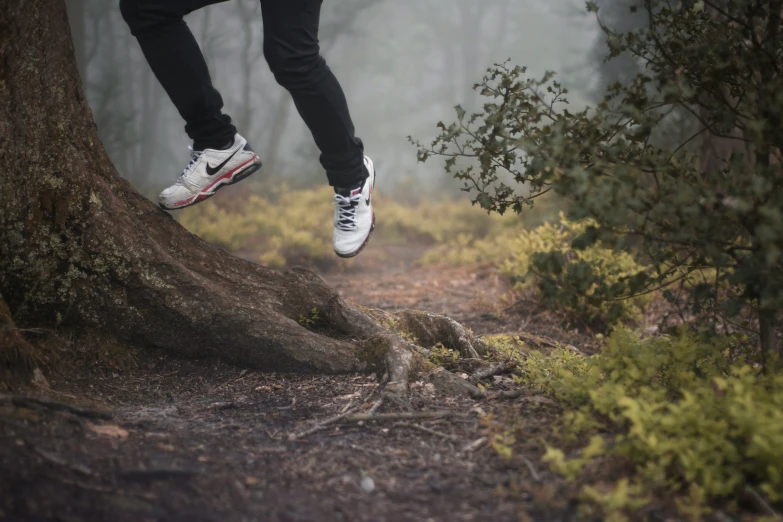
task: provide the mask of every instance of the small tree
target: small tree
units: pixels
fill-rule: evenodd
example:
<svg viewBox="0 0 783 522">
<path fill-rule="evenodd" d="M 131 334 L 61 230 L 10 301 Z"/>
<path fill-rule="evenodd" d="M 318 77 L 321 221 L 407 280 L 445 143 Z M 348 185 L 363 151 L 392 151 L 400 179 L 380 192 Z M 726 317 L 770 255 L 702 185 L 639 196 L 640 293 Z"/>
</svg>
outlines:
<svg viewBox="0 0 783 522">
<path fill-rule="evenodd" d="M 475 88 L 487 99 L 482 112 L 469 116 L 457 106 L 458 121 L 450 125 L 439 124 L 443 132 L 427 147 L 419 146 L 419 160 L 445 155 L 447 169 L 486 211 L 520 211 L 551 190 L 569 199 L 571 218 L 595 218 L 597 225 L 575 240 L 576 247 L 607 240 L 622 245 L 632 238 L 655 267 L 607 286 L 589 267 L 568 265 L 569 275 L 588 286 L 595 283 L 602 287 L 595 299 L 616 300 L 661 288 L 669 300 L 686 303 L 696 312 L 710 311 L 712 319 L 729 321 L 749 305 L 758 315 L 763 353 L 771 353 L 777 346 L 774 328 L 776 313 L 783 305 L 783 192 L 780 162 L 783 143 L 783 83 L 781 79 L 781 0 L 707 0 L 696 2 L 645 0 L 630 8 L 646 15 L 646 26 L 623 35 L 604 27 L 611 57 L 630 52 L 647 66 L 630 82 L 610 85 L 600 105 L 571 113 L 567 108 L 566 89 L 549 73 L 540 79 L 525 78 L 525 68 L 497 65 Z M 675 113 L 687 114 L 698 123 L 696 130 L 673 146 L 664 132 Z M 566 264 L 554 254 L 539 256 L 535 265 L 542 274 L 563 271 Z M 670 290 L 673 284 L 692 283 L 686 299 Z M 588 1 L 588 10 L 598 12 L 597 4 Z"/>
</svg>

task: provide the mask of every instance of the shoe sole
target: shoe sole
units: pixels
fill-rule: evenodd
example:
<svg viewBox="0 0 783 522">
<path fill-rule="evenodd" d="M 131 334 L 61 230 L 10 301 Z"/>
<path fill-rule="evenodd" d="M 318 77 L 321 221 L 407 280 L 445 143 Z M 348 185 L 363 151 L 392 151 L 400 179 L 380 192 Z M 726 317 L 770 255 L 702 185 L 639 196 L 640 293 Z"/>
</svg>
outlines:
<svg viewBox="0 0 783 522">
<path fill-rule="evenodd" d="M 217 193 L 222 187 L 235 184 L 245 179 L 260 169 L 262 164 L 257 155 L 253 160 L 250 160 L 250 164 L 243 168 L 239 169 L 230 176 L 232 177 L 220 181 L 213 186 L 208 192 L 201 193 L 193 197 L 189 202 L 182 205 L 172 206 L 166 206 L 159 202 L 158 204 L 161 209 L 169 211 L 183 209 L 197 204 L 204 201 Z M 259 162 L 254 162 L 257 158 Z"/>
<path fill-rule="evenodd" d="M 374 230 L 375 226 L 375 215 L 373 210 L 372 215 L 372 221 L 371 228 L 367 236 L 364 241 L 359 248 L 355 251 L 351 253 L 345 254 L 339 252 L 335 250 L 335 254 L 339 257 L 345 259 L 351 258 L 357 256 L 365 247 L 369 242 Z M 373 164 L 374 175 L 371 193 L 374 189 L 377 179 L 378 171 Z"/>
</svg>

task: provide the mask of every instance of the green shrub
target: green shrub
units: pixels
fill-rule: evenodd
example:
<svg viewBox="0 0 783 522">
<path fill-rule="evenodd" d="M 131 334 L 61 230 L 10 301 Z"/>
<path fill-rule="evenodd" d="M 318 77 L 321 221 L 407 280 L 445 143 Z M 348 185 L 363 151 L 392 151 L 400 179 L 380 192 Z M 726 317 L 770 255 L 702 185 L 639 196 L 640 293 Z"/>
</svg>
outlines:
<svg viewBox="0 0 783 522">
<path fill-rule="evenodd" d="M 591 322 L 597 319 L 610 325 L 639 318 L 642 309 L 650 300 L 649 294 L 621 300 L 612 300 L 612 288 L 622 281 L 650 270 L 638 262 L 629 252 L 610 248 L 597 242 L 583 249 L 574 249 L 573 240 L 584 234 L 595 223 L 591 220 L 576 222 L 568 221 L 561 212 L 559 223 L 546 223 L 532 230 L 519 227 L 498 229 L 491 237 L 475 238 L 463 234 L 425 254 L 421 262 L 427 263 L 444 262 L 454 264 L 490 263 L 520 287 L 535 285 L 546 303 L 554 308 L 565 310 L 585 321 Z"/>
<path fill-rule="evenodd" d="M 724 2 L 631 0 L 626 7 L 644 14 L 645 23 L 625 34 L 602 26 L 608 41 L 607 58 L 634 56 L 641 69 L 630 81 L 609 85 L 602 101 L 593 107 L 575 108 L 568 103 L 568 90 L 548 73 L 539 78 L 530 77 L 524 67 L 494 66 L 475 87 L 482 97 L 479 111 L 471 115 L 458 106 L 453 123 L 438 123 L 439 134 L 418 147 L 418 159 L 445 158 L 446 168 L 486 211 L 521 213 L 540 197 L 553 191 L 567 201 L 570 219 L 594 218 L 596 225 L 578 240 L 582 248 L 598 241 L 632 242 L 657 270 L 629 278 L 612 287 L 612 299 L 679 283 L 689 275 L 712 269 L 714 277 L 689 292 L 668 292 L 667 299 L 716 326 L 716 313 L 730 319 L 753 308 L 759 322 L 759 345 L 768 357 L 780 350 L 775 332 L 779 313 L 783 308 L 783 127 L 781 3 L 777 0 L 735 0 Z M 599 12 L 599 2 L 587 1 L 588 12 Z M 558 271 L 562 266 L 550 257 L 549 266 Z"/>
<path fill-rule="evenodd" d="M 331 244 L 332 229 L 333 193 L 329 186 L 310 189 L 288 190 L 283 186 L 264 194 L 234 199 L 230 207 L 211 201 L 183 210 L 179 220 L 187 229 L 208 241 L 221 246 L 232 252 L 256 253 L 261 263 L 278 268 L 292 263 L 307 264 L 334 259 Z M 374 208 L 377 217 L 376 238 L 389 242 L 413 241 L 425 244 L 437 244 L 447 241 L 454 236 L 481 237 L 493 231 L 510 229 L 519 226 L 520 218 L 515 216 L 488 215 L 460 201 L 446 201 L 415 205 L 406 205 L 374 193 Z"/>
<path fill-rule="evenodd" d="M 563 348 L 548 354 L 534 351 L 528 353 L 515 378 L 529 387 L 545 390 L 565 408 L 560 443 L 549 442 L 545 458 L 553 470 L 572 480 L 577 479 L 585 465 L 597 458 L 613 457 L 622 459 L 632 466 L 631 482 L 624 485 L 626 503 L 614 493 L 587 488 L 584 495 L 607 508 L 618 505 L 615 511 L 624 512 L 640 506 L 638 500 L 647 494 L 663 490 L 680 497 L 681 510 L 694 509 L 694 502 L 726 501 L 739 496 L 748 484 L 772 501 L 783 501 L 783 374 L 761 374 L 758 368 L 735 356 L 739 344 L 748 340 L 733 338 L 718 338 L 708 342 L 684 331 L 673 337 L 643 338 L 625 329 L 618 329 L 608 339 L 602 353 L 587 358 Z M 580 451 L 565 452 L 576 440 L 590 440 Z"/>
<path fill-rule="evenodd" d="M 234 203 L 231 208 L 221 208 L 215 202 L 209 201 L 183 211 L 179 220 L 184 226 L 207 241 L 220 245 L 233 252 L 246 251 L 260 253 L 259 261 L 270 266 L 281 267 L 287 262 L 302 263 L 318 261 L 332 255 L 331 238 L 331 217 L 333 209 L 331 202 L 331 187 L 321 189 L 290 191 L 283 188 L 268 196 L 251 195 Z"/>
</svg>

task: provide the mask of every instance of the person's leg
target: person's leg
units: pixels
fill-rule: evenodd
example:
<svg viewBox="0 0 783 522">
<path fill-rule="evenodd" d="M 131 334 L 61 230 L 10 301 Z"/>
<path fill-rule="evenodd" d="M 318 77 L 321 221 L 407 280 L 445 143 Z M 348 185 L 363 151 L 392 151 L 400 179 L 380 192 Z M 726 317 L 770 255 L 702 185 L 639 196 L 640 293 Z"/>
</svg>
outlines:
<svg viewBox="0 0 783 522">
<path fill-rule="evenodd" d="M 119 0 L 122 15 L 139 44 L 152 70 L 186 122 L 185 130 L 193 141 L 195 150 L 210 148 L 221 148 L 232 142 L 237 131 L 229 116 L 222 113 L 223 101 L 217 90 L 213 87 L 207 66 L 198 44 L 182 17 L 199 8 L 226 0 Z"/>
<path fill-rule="evenodd" d="M 345 96 L 339 83 L 320 54 L 318 34 L 321 0 L 261 0 L 264 29 L 264 55 L 277 81 L 290 92 L 299 113 L 310 130 L 321 153 L 321 163 L 325 169 L 330 185 L 337 187 L 350 187 L 362 182 L 369 176 L 364 163 L 363 144 L 355 135 Z"/>
<path fill-rule="evenodd" d="M 214 88 L 203 56 L 192 34 L 183 20 L 183 16 L 201 7 L 225 0 L 120 0 L 121 13 L 137 39 L 151 68 L 186 122 L 186 131 L 194 142 L 189 163 L 175 184 L 162 191 L 159 196 L 159 205 L 166 210 L 180 209 L 195 204 L 212 196 L 223 186 L 233 184 L 245 178 L 260 168 L 261 161 L 243 137 L 238 134 L 229 117 L 221 112 L 223 103 L 220 95 Z"/>
</svg>

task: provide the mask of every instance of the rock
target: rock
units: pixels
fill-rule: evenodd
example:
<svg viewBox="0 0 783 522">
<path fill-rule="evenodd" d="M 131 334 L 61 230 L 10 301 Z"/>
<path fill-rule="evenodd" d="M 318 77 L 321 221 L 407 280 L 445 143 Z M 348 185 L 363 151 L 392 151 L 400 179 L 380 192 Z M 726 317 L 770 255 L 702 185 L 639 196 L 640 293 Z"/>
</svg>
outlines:
<svg viewBox="0 0 783 522">
<path fill-rule="evenodd" d="M 33 372 L 32 384 L 37 387 L 41 388 L 48 389 L 50 386 L 47 380 L 40 369 L 36 367 Z"/>
<path fill-rule="evenodd" d="M 361 487 L 365 492 L 370 493 L 374 491 L 375 487 L 375 482 L 371 477 L 367 476 L 363 476 L 360 483 Z"/>
</svg>

